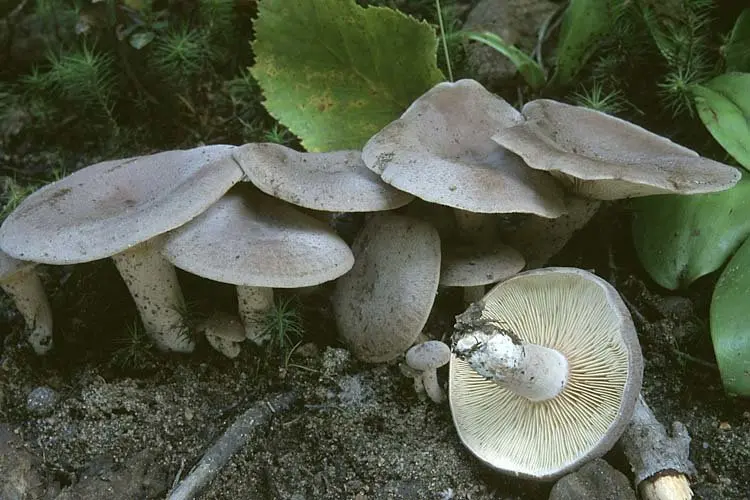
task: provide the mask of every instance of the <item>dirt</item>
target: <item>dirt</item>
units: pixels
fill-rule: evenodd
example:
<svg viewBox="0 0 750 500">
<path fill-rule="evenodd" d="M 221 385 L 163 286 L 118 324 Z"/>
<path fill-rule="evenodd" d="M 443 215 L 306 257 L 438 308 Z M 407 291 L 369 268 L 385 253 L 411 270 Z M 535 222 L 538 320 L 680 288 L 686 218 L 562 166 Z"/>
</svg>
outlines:
<svg viewBox="0 0 750 500">
<path fill-rule="evenodd" d="M 546 498 L 552 485 L 521 480 L 492 472 L 473 458 L 456 437 L 447 404 L 436 404 L 417 395 L 396 364 L 365 365 L 355 361 L 337 341 L 327 301 L 330 288 L 302 298 L 307 337 L 291 356 L 276 355 L 247 345 L 237 359 L 227 360 L 202 343 L 192 355 L 170 356 L 153 351 L 130 327 L 137 314 L 110 261 L 45 269 L 43 275 L 56 317 L 56 349 L 46 357 L 35 356 L 22 337 L 22 320 L 5 299 L 0 308 L 0 331 L 4 334 L 0 364 L 0 479 L 8 498 L 162 498 L 177 480 L 187 474 L 203 453 L 245 408 L 272 395 L 292 391 L 299 397 L 296 405 L 253 433 L 249 444 L 231 459 L 204 493 L 204 499 L 527 499 Z M 682 421 L 692 434 L 691 457 L 698 473 L 691 480 L 698 499 L 750 499 L 750 402 L 730 399 L 723 393 L 706 328 L 712 278 L 699 282 L 685 297 L 665 292 L 647 281 L 634 259 L 627 235 L 627 213 L 617 206 L 606 209 L 552 262 L 591 269 L 618 285 L 633 311 L 646 359 L 644 393 L 661 422 Z M 214 309 L 232 310 L 233 288 L 183 274 L 179 275 L 197 314 Z M 461 312 L 460 293 L 442 289 L 425 333 L 438 339 L 450 333 L 453 316 Z M 607 454 L 608 461 L 627 474 L 628 469 L 618 448 Z M 41 400 L 27 405 L 32 389 L 50 387 Z M 24 485 L 26 496 L 9 496 L 8 484 Z"/>
</svg>

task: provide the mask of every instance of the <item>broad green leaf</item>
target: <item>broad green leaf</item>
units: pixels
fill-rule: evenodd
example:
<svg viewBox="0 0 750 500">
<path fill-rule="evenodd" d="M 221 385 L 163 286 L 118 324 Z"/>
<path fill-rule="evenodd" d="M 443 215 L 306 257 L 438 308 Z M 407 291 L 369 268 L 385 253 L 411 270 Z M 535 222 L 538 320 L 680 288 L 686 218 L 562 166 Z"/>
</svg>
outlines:
<svg viewBox="0 0 750 500">
<path fill-rule="evenodd" d="M 740 15 L 737 20 L 727 42 L 722 49 L 726 65 L 727 72 L 750 72 L 750 9 L 745 9 Z"/>
<path fill-rule="evenodd" d="M 506 57 L 512 62 L 529 86 L 534 90 L 538 90 L 545 86 L 546 80 L 545 74 L 541 66 L 528 55 L 513 45 L 508 43 L 499 36 L 490 32 L 462 32 L 466 38 L 482 43 L 492 48 Z"/>
<path fill-rule="evenodd" d="M 610 31 L 615 18 L 615 10 L 620 0 L 571 0 L 563 16 L 557 51 L 556 69 L 552 79 L 555 84 L 564 86 L 572 84 L 577 74 L 597 48 L 601 37 Z"/>
<path fill-rule="evenodd" d="M 720 276 L 714 291 L 710 311 L 710 328 L 715 353 L 725 390 L 731 395 L 750 397 L 750 239 L 744 242 Z"/>
<path fill-rule="evenodd" d="M 688 196 L 664 195 L 640 198 L 632 201 L 634 210 L 632 228 L 634 244 L 640 261 L 653 280 L 667 289 L 685 288 L 700 277 L 719 269 L 750 233 L 750 176 L 745 176 L 735 187 L 723 192 Z"/>
<path fill-rule="evenodd" d="M 750 73 L 728 73 L 719 76 L 702 85 L 696 85 L 691 88 L 699 115 L 703 122 L 717 142 L 746 169 L 750 169 Z"/>
<path fill-rule="evenodd" d="M 264 103 L 269 113 L 300 138 L 307 151 L 324 151 L 361 148 L 370 137 L 401 114 L 416 98 L 444 79 L 436 60 L 437 38 L 433 27 L 392 9 L 380 7 L 361 8 L 352 0 L 260 0 L 253 47 L 256 59 L 251 72 L 258 82 L 266 99 Z"/>
</svg>

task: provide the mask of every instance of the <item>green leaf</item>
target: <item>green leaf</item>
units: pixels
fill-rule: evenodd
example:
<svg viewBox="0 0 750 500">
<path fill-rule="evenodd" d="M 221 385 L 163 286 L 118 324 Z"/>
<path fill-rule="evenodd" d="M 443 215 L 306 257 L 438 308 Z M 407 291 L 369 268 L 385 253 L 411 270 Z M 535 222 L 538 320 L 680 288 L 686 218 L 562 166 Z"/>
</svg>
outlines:
<svg viewBox="0 0 750 500">
<path fill-rule="evenodd" d="M 132 34 L 129 39 L 129 43 L 134 49 L 139 50 L 143 48 L 153 41 L 155 37 L 155 33 L 151 31 L 143 31 Z"/>
<path fill-rule="evenodd" d="M 750 233 L 750 176 L 744 176 L 736 186 L 724 192 L 688 196 L 664 195 L 640 198 L 632 201 L 634 212 L 632 227 L 634 244 L 640 261 L 653 280 L 665 288 L 674 289 L 687 287 L 698 278 L 719 269 Z"/>
<path fill-rule="evenodd" d="M 546 76 L 541 66 L 528 55 L 513 45 L 508 43 L 499 36 L 490 32 L 467 32 L 462 32 L 466 38 L 485 44 L 505 56 L 512 62 L 529 86 L 535 91 L 541 89 L 546 83 Z"/>
<path fill-rule="evenodd" d="M 740 15 L 736 21 L 734 27 L 726 44 L 722 47 L 722 51 L 726 64 L 727 72 L 750 72 L 750 9 L 745 9 Z"/>
<path fill-rule="evenodd" d="M 563 16 L 558 45 L 556 69 L 552 79 L 555 84 L 565 86 L 570 85 L 579 71 L 598 47 L 600 38 L 611 30 L 614 21 L 616 8 L 620 0 L 571 0 Z"/>
<path fill-rule="evenodd" d="M 750 73 L 728 73 L 719 76 L 702 85 L 694 85 L 691 89 L 699 115 L 704 124 L 717 142 L 746 169 L 750 169 Z"/>
<path fill-rule="evenodd" d="M 750 397 L 750 240 L 746 240 L 732 258 L 718 280 L 713 296 L 710 311 L 710 319 L 711 335 L 715 353 L 725 390 L 731 395 Z"/>
<path fill-rule="evenodd" d="M 251 72 L 258 82 L 266 98 L 265 105 L 270 114 L 300 138 L 307 151 L 321 151 L 361 148 L 370 137 L 401 114 L 419 96 L 444 79 L 436 60 L 437 39 L 433 27 L 389 8 L 377 7 L 361 8 L 352 0 L 309 0 L 294 2 L 287 0 L 261 0 L 258 5 L 258 17 L 255 23 L 256 38 L 252 46 L 257 60 Z"/>
</svg>

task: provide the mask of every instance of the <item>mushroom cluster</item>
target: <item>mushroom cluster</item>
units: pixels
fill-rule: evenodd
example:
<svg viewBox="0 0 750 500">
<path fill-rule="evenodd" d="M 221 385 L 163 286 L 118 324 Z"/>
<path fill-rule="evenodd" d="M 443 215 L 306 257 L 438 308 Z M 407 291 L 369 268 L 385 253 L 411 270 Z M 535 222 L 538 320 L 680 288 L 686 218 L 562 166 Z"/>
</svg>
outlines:
<svg viewBox="0 0 750 500">
<path fill-rule="evenodd" d="M 111 257 L 130 290 L 147 332 L 161 349 L 187 353 L 195 347 L 183 314 L 186 306 L 175 268 L 237 287 L 237 314 L 216 313 L 197 327 L 215 349 L 233 358 L 246 338 L 261 345 L 266 339 L 263 320 L 273 303 L 274 289 L 308 287 L 335 280 L 332 305 L 340 337 L 361 361 L 388 362 L 406 356 L 404 371 L 415 379 L 415 387 L 439 403 L 444 397 L 435 370 L 449 360 L 447 346 L 433 341 L 416 346 L 440 286 L 462 288 L 468 311 L 460 317 L 450 362 L 449 398 L 459 436 L 474 454 L 497 469 L 535 478 L 554 477 L 607 450 L 623 430 L 633 411 L 641 380 L 640 352 L 633 324 L 615 289 L 589 272 L 568 268 L 539 269 L 596 213 L 602 201 L 665 193 L 690 194 L 729 190 L 741 178 L 738 169 L 711 160 L 633 124 L 596 111 L 544 99 L 529 102 L 519 111 L 471 79 L 437 84 L 367 142 L 361 151 L 299 152 L 278 144 L 213 145 L 94 164 L 42 188 L 25 199 L 0 226 L 0 284 L 14 299 L 27 325 L 29 342 L 40 355 L 52 349 L 52 317 L 35 264 L 73 264 Z M 332 213 L 363 213 L 364 223 L 350 248 L 335 230 Z M 498 283 L 487 295 L 484 287 Z"/>
</svg>

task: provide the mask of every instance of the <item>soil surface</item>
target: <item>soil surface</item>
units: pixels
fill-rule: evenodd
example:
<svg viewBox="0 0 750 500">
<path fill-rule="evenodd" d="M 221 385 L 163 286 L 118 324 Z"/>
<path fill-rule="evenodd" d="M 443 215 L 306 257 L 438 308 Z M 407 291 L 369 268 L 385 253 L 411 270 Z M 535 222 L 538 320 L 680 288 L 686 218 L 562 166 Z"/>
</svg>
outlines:
<svg viewBox="0 0 750 500">
<path fill-rule="evenodd" d="M 307 335 L 293 353 L 275 354 L 247 345 L 236 360 L 226 359 L 203 344 L 189 357 L 156 353 L 132 328 L 137 312 L 111 262 L 102 261 L 84 265 L 42 268 L 42 275 L 53 305 L 56 322 L 56 349 L 45 357 L 35 356 L 22 337 L 22 320 L 5 298 L 0 309 L 0 487 L 0 498 L 121 499 L 163 498 L 173 485 L 191 470 L 205 451 L 246 408 L 275 394 L 293 392 L 298 402 L 253 432 L 249 443 L 234 456 L 204 492 L 205 499 L 546 499 L 551 485 L 496 474 L 476 461 L 456 437 L 447 403 L 436 404 L 416 394 L 411 380 L 403 376 L 397 364 L 366 365 L 353 360 L 337 341 L 327 299 L 330 287 L 300 298 Z M 692 435 L 691 458 L 698 470 L 692 481 L 697 499 L 750 499 L 750 403 L 724 396 L 706 325 L 712 278 L 700 281 L 684 296 L 662 291 L 644 278 L 629 245 L 627 210 L 615 205 L 605 208 L 551 263 L 588 268 L 614 283 L 627 299 L 638 328 L 646 361 L 644 394 L 661 422 L 683 421 Z M 183 274 L 179 275 L 197 315 L 212 310 L 232 310 L 233 288 Z M 443 340 L 451 333 L 453 317 L 462 311 L 459 293 L 441 289 L 425 334 Z M 605 457 L 624 473 L 630 472 L 617 447 Z M 444 384 L 447 376 L 444 368 L 438 373 Z"/>
</svg>

